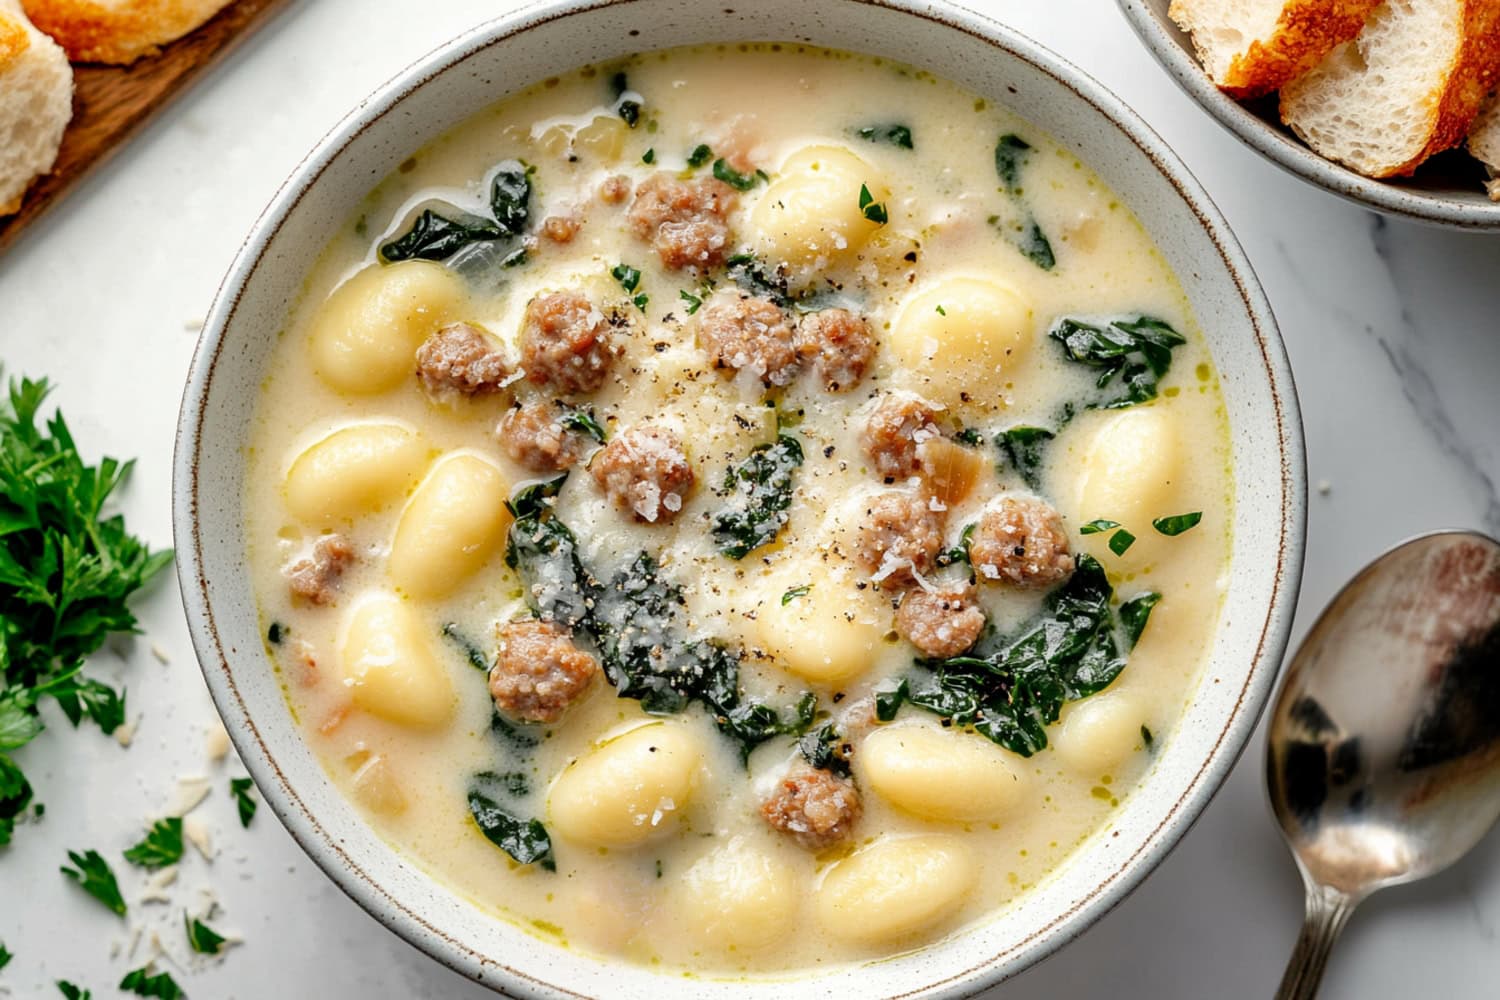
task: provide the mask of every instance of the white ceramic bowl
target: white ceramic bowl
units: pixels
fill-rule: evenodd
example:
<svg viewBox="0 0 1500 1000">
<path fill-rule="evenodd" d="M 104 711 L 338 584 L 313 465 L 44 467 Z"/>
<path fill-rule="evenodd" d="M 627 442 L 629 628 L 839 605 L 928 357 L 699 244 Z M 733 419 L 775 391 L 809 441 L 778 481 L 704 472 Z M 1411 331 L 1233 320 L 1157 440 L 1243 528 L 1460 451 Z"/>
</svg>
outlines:
<svg viewBox="0 0 1500 1000">
<path fill-rule="evenodd" d="M 1233 100 L 1216 87 L 1196 59 L 1189 38 L 1166 16 L 1170 0 L 1117 0 L 1121 10 L 1146 47 L 1186 93 L 1245 145 L 1304 181 L 1336 195 L 1388 215 L 1440 226 L 1478 230 L 1500 230 L 1500 204 L 1489 199 L 1483 187 L 1483 168 L 1461 151 L 1443 154 L 1422 167 L 1413 178 L 1382 180 L 1368 178 L 1316 154 L 1280 122 L 1275 96 L 1244 103 Z"/>
<path fill-rule="evenodd" d="M 539 6 L 465 34 L 403 73 L 334 128 L 281 189 L 242 247 L 211 310 L 186 387 L 176 453 L 174 511 L 181 585 L 195 644 L 211 692 L 238 750 L 269 804 L 308 853 L 350 896 L 406 939 L 474 980 L 522 997 L 739 998 L 773 992 L 779 998 L 961 996 L 1013 975 L 1075 937 L 1138 884 L 1182 836 L 1228 773 L 1267 699 L 1287 638 L 1301 566 L 1305 509 L 1305 471 L 1298 409 L 1291 377 L 1271 312 L 1245 258 L 1216 209 L 1174 155 L 1129 109 L 1084 74 L 1022 37 L 972 13 L 925 0 L 763 0 L 706 4 L 699 0 L 593 1 Z M 376 181 L 433 137 L 531 81 L 644 48 L 772 37 L 873 53 L 926 66 L 1016 111 L 1078 153 L 1135 210 L 1182 280 L 1218 366 L 1232 430 L 1236 488 L 1233 547 L 1224 615 L 1196 696 L 1140 788 L 1124 801 L 1109 826 L 1012 908 L 928 948 L 871 965 L 787 978 L 773 985 L 695 980 L 565 951 L 473 906 L 380 840 L 330 782 L 293 721 L 265 654 L 247 567 L 242 497 L 247 433 L 274 338 L 299 294 L 309 262 Z"/>
</svg>

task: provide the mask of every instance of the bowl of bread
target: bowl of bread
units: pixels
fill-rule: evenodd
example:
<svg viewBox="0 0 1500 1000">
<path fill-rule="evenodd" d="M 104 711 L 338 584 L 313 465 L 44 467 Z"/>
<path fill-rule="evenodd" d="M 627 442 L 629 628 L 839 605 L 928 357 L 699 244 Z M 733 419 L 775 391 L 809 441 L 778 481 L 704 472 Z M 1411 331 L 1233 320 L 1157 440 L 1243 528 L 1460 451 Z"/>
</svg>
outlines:
<svg viewBox="0 0 1500 1000">
<path fill-rule="evenodd" d="M 1448 227 L 1500 230 L 1500 0 L 1117 0 L 1126 17 L 1153 55 L 1191 97 L 1246 145 L 1307 182 L 1385 214 Z"/>
</svg>

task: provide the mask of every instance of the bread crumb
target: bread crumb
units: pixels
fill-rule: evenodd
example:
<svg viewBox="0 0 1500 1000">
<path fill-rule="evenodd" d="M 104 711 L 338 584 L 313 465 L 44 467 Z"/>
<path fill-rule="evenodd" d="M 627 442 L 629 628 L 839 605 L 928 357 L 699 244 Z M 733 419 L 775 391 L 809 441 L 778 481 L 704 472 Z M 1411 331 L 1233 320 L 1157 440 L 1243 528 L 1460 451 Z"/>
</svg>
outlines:
<svg viewBox="0 0 1500 1000">
<path fill-rule="evenodd" d="M 182 817 L 198 807 L 209 794 L 211 787 L 210 779 L 202 776 L 179 777 L 174 807 L 167 814 L 171 816 Z"/>
</svg>

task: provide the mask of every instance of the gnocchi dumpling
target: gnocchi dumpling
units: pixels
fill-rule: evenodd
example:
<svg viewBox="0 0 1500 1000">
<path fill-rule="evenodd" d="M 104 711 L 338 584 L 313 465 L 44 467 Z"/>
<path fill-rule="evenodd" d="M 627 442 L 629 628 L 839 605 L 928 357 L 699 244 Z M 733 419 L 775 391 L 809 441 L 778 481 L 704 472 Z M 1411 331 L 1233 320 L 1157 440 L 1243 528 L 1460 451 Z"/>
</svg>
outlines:
<svg viewBox="0 0 1500 1000">
<path fill-rule="evenodd" d="M 427 457 L 420 435 L 397 423 L 371 422 L 345 427 L 312 444 L 295 459 L 287 475 L 284 494 L 288 510 L 295 518 L 322 526 L 353 519 L 356 515 L 376 511 L 406 492 L 417 477 Z"/>
<path fill-rule="evenodd" d="M 1095 776 L 1106 773 L 1135 752 L 1144 748 L 1142 728 L 1147 723 L 1147 711 L 1136 696 L 1127 691 L 1117 690 L 1102 693 L 1070 705 L 1065 711 L 1050 741 L 1063 762 L 1074 770 Z"/>
<path fill-rule="evenodd" d="M 991 821 L 1002 817 L 1018 803 L 1026 788 L 1024 775 L 999 747 L 974 734 L 921 725 L 902 725 L 877 729 L 864 740 L 855 757 L 866 785 L 897 808 L 924 818 L 952 822 Z"/>
<path fill-rule="evenodd" d="M 857 944 L 885 944 L 932 927 L 954 916 L 977 879 L 979 865 L 972 849 L 954 836 L 929 835 L 882 839 L 834 865 L 827 873 L 815 894 L 815 913 L 822 928 L 834 938 Z"/>
<path fill-rule="evenodd" d="M 1135 407 L 1106 415 L 1088 443 L 1077 488 L 1076 524 L 1102 518 L 1118 522 L 1132 531 L 1137 540 L 1123 557 L 1111 554 L 1107 548 L 1108 532 L 1078 537 L 1079 544 L 1107 566 L 1125 564 L 1136 566 L 1147 564 L 1163 550 L 1166 539 L 1150 528 L 1152 520 L 1177 511 L 1181 471 L 1179 432 L 1166 405 L 1158 404 L 1147 407 Z"/>
<path fill-rule="evenodd" d="M 849 150 L 837 146 L 821 145 L 802 149 L 785 161 L 778 175 L 752 209 L 751 222 L 760 249 L 772 262 L 789 264 L 794 269 L 827 265 L 856 252 L 881 225 L 861 203 L 863 189 L 869 192 L 871 203 L 888 207 L 890 191 L 880 171 Z"/>
<path fill-rule="evenodd" d="M 938 280 L 906 299 L 886 340 L 917 391 L 952 407 L 968 405 L 995 407 L 1003 402 L 1006 384 L 1029 353 L 1035 336 L 1035 318 L 1031 303 L 1020 291 L 997 279 L 953 275 Z"/>
<path fill-rule="evenodd" d="M 418 487 L 402 514 L 390 550 L 388 565 L 391 580 L 404 592 L 423 599 L 449 595 L 482 567 L 500 545 L 513 518 L 505 502 L 508 495 L 508 480 L 495 464 L 471 454 L 459 453 L 441 459 Z"/>
<path fill-rule="evenodd" d="M 425 630 L 412 610 L 395 595 L 381 593 L 369 596 L 356 605 L 347 624 L 341 648 L 340 666 L 344 683 L 356 707 L 388 721 L 414 728 L 434 728 L 447 720 L 454 710 L 455 698 L 451 682 L 431 648 Z"/>
<path fill-rule="evenodd" d="M 744 951 L 766 947 L 789 933 L 800 897 L 794 873 L 744 837 L 737 837 L 700 858 L 685 872 L 675 888 L 677 907 L 684 929 L 703 947 Z"/>
<path fill-rule="evenodd" d="M 338 391 L 362 395 L 388 391 L 413 374 L 415 350 L 428 335 L 440 327 L 459 318 L 465 296 L 461 280 L 440 264 L 419 259 L 388 265 L 374 264 L 359 272 L 334 291 L 320 309 L 312 322 L 311 347 L 314 369 L 327 384 Z"/>
<path fill-rule="evenodd" d="M 624 847 L 637 845 L 669 829 L 675 816 L 690 802 L 703 761 L 703 750 L 695 733 L 685 724 L 674 722 L 654 722 L 631 730 L 600 745 L 570 764 L 555 780 L 549 793 L 547 807 L 550 828 L 567 840 L 591 846 Z"/>
<path fill-rule="evenodd" d="M 867 595 L 856 589 L 852 576 L 809 568 L 805 574 L 787 573 L 774 578 L 759 605 L 756 620 L 756 639 L 780 667 L 813 684 L 838 685 L 866 671 L 877 658 L 890 621 L 888 611 L 882 616 Z"/>
</svg>

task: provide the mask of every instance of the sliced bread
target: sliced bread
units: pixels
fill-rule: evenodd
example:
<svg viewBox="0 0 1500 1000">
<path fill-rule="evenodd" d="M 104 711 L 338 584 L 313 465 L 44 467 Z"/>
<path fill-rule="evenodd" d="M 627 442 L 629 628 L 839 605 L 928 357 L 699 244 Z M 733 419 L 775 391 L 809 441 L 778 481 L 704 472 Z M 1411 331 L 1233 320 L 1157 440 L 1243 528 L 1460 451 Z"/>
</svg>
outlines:
<svg viewBox="0 0 1500 1000">
<path fill-rule="evenodd" d="M 73 61 L 128 64 L 143 56 L 155 54 L 160 46 L 175 40 L 197 28 L 228 4 L 229 0 L 22 0 L 28 14 L 37 27 L 58 40 Z"/>
<path fill-rule="evenodd" d="M 1168 15 L 1189 34 L 1200 59 L 1215 84 L 1235 98 L 1245 99 L 1273 92 L 1315 66 L 1338 45 L 1356 36 L 1381 0 L 1172 0 Z"/>
<path fill-rule="evenodd" d="M 1460 144 L 1467 135 L 1481 106 L 1500 75 L 1500 0 L 1387 0 L 1371 16 L 1359 37 L 1336 48 L 1315 68 L 1281 89 L 1281 116 L 1288 126 L 1318 153 L 1374 178 L 1408 175 L 1430 156 Z"/>
<path fill-rule="evenodd" d="M 1476 121 L 1469 137 L 1468 147 L 1471 153 L 1485 165 L 1490 176 L 1487 186 L 1491 200 L 1500 201 L 1500 93 L 1496 93 Z"/>
<path fill-rule="evenodd" d="M 30 24 L 16 0 L 0 0 L 0 217 L 18 211 L 23 194 L 34 179 L 52 168 L 65 128 L 72 115 L 73 76 L 64 50 Z"/>
</svg>

